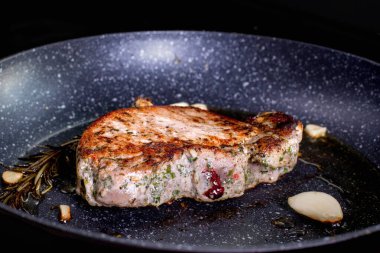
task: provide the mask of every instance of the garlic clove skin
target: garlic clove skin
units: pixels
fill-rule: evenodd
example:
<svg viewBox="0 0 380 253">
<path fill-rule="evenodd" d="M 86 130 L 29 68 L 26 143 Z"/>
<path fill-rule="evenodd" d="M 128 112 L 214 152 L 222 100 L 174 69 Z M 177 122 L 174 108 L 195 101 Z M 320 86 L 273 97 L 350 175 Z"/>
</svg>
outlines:
<svg viewBox="0 0 380 253">
<path fill-rule="evenodd" d="M 312 191 L 308 192 L 304 192 L 288 198 L 288 205 L 298 213 L 308 217 L 315 220 L 326 223 L 335 223 L 341 221 L 343 218 L 343 214 L 342 209 L 339 203 L 335 198 L 328 194 L 321 192 Z"/>
</svg>

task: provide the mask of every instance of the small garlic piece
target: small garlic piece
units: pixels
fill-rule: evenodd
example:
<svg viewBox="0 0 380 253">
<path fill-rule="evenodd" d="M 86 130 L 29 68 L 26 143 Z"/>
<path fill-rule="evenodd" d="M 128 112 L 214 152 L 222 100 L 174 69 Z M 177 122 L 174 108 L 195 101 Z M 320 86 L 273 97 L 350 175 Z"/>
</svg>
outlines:
<svg viewBox="0 0 380 253">
<path fill-rule="evenodd" d="M 19 182 L 22 179 L 23 175 L 21 172 L 9 171 L 5 171 L 4 173 L 3 171 L 2 177 L 3 181 L 7 184 L 15 184 Z"/>
<path fill-rule="evenodd" d="M 327 129 L 326 127 L 322 127 L 318 125 L 312 124 L 307 124 L 304 130 L 305 130 L 306 134 L 313 138 L 318 138 L 327 136 L 326 135 Z"/>
<path fill-rule="evenodd" d="M 171 104 L 169 105 L 171 106 L 186 107 L 190 106 L 187 102 L 180 102 Z"/>
<path fill-rule="evenodd" d="M 333 223 L 341 221 L 343 218 L 343 213 L 340 205 L 336 199 L 330 195 L 322 192 L 308 191 L 310 192 L 304 192 L 288 198 L 288 202 L 289 206 L 297 212 L 310 218 L 322 222 Z"/>
<path fill-rule="evenodd" d="M 71 219 L 71 213 L 70 206 L 66 205 L 59 205 L 60 217 L 60 221 L 64 223 L 65 223 Z"/>
<path fill-rule="evenodd" d="M 207 112 L 208 108 L 207 105 L 202 103 L 195 103 L 197 104 L 192 104 L 191 107 L 200 108 L 198 109 L 206 110 Z"/>
<path fill-rule="evenodd" d="M 135 100 L 134 105 L 134 107 L 140 108 L 153 106 L 153 103 L 151 99 L 149 98 L 139 97 Z"/>
</svg>

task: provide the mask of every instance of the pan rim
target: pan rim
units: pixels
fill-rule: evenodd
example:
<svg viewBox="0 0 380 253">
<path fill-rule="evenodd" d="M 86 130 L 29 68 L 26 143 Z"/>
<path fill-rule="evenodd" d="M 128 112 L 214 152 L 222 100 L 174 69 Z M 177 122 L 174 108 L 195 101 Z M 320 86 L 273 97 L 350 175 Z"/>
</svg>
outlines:
<svg viewBox="0 0 380 253">
<path fill-rule="evenodd" d="M 256 247 L 238 248 L 227 247 L 223 248 L 204 246 L 178 245 L 173 244 L 121 238 L 116 238 L 106 234 L 95 232 L 73 227 L 68 227 L 63 224 L 40 218 L 10 207 L 0 203 L 0 211 L 36 226 L 41 226 L 41 228 L 53 230 L 63 233 L 63 236 L 84 239 L 88 241 L 95 240 L 105 244 L 111 244 L 119 246 L 170 251 L 203 252 L 266 252 L 292 250 L 320 246 L 324 246 L 342 242 L 380 231 L 380 224 L 373 225 L 359 230 L 347 232 L 342 234 L 299 242 L 292 242 L 281 245 L 277 244 L 267 244 Z M 46 48 L 57 46 L 71 42 L 114 36 L 120 37 L 125 36 L 150 34 L 148 35 L 187 35 L 191 34 L 220 36 L 235 37 L 258 38 L 269 41 L 276 41 L 302 45 L 345 55 L 351 58 L 355 58 L 373 65 L 380 68 L 380 63 L 376 62 L 372 60 L 343 51 L 305 42 L 275 37 L 238 33 L 233 33 L 214 31 L 196 31 L 174 30 L 172 31 L 141 31 L 131 32 L 102 34 L 71 39 L 56 42 L 25 50 L 0 59 L 0 65 L 22 55 Z"/>
<path fill-rule="evenodd" d="M 81 37 L 62 40 L 46 44 L 23 50 L 7 56 L 0 58 L 0 63 L 10 60 L 21 55 L 45 48 L 62 44 L 69 42 L 74 42 L 105 37 L 116 36 L 136 35 L 149 34 L 155 34 L 159 35 L 168 34 L 194 34 L 205 35 L 210 34 L 224 36 L 240 36 L 256 38 L 267 40 L 283 41 L 286 42 L 304 45 L 310 47 L 315 47 L 320 49 L 334 52 L 348 56 L 363 61 L 365 61 L 376 66 L 380 67 L 380 63 L 362 56 L 356 55 L 352 53 L 337 49 L 312 43 L 290 39 L 282 37 L 275 37 L 263 35 L 255 34 L 251 34 L 235 32 L 228 32 L 213 30 L 145 30 L 140 31 L 126 32 L 106 33 L 93 35 Z"/>
</svg>

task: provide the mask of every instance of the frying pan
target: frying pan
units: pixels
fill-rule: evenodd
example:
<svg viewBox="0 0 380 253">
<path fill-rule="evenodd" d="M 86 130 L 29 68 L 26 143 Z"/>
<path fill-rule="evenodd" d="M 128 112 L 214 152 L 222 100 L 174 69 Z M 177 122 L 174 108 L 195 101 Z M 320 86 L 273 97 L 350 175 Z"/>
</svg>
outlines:
<svg viewBox="0 0 380 253">
<path fill-rule="evenodd" d="M 130 106 L 136 96 L 152 97 L 156 104 L 165 104 L 182 101 L 205 103 L 216 110 L 236 116 L 272 110 L 283 111 L 295 116 L 306 124 L 311 122 L 326 126 L 331 136 L 327 141 L 312 141 L 306 137 L 301 148 L 304 158 L 322 165 L 322 174 L 309 164 L 299 162 L 294 170 L 275 184 L 259 186 L 239 198 L 208 204 L 185 199 L 157 208 L 152 207 L 129 209 L 91 207 L 75 194 L 63 194 L 58 187 L 49 192 L 32 215 L 0 204 L 1 211 L 57 233 L 125 247 L 171 251 L 245 252 L 287 250 L 335 243 L 379 231 L 380 227 L 380 121 L 380 68 L 379 64 L 342 52 L 288 40 L 248 35 L 207 32 L 143 32 L 139 33 L 115 34 L 65 41 L 41 47 L 17 54 L 0 62 L 0 161 L 11 165 L 19 157 L 36 149 L 37 144 L 58 144 L 82 132 L 89 123 L 103 114 L 117 108 Z M 306 190 L 324 191 L 336 197 L 342 206 L 345 217 L 343 222 L 337 225 L 320 224 L 292 212 L 286 202 L 288 197 Z M 70 204 L 74 218 L 66 224 L 60 224 L 52 207 L 59 204 Z"/>
</svg>

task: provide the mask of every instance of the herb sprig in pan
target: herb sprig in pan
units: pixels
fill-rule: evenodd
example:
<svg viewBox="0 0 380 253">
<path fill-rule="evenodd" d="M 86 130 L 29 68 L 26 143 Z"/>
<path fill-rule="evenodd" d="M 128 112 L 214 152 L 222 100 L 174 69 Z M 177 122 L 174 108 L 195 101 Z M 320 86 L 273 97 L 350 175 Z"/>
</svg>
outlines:
<svg viewBox="0 0 380 253">
<path fill-rule="evenodd" d="M 24 209 L 24 205 L 31 194 L 34 199 L 39 200 L 48 192 L 53 188 L 53 179 L 64 169 L 68 167 L 71 163 L 75 162 L 75 153 L 80 137 L 78 136 L 58 146 L 54 146 L 48 145 L 42 146 L 42 152 L 22 158 L 18 158 L 24 163 L 11 166 L 0 164 L 0 165 L 7 170 L 2 174 L 5 185 L 0 191 L 0 201 L 12 207 Z M 7 181 L 7 176 L 9 177 L 9 181 Z"/>
</svg>

